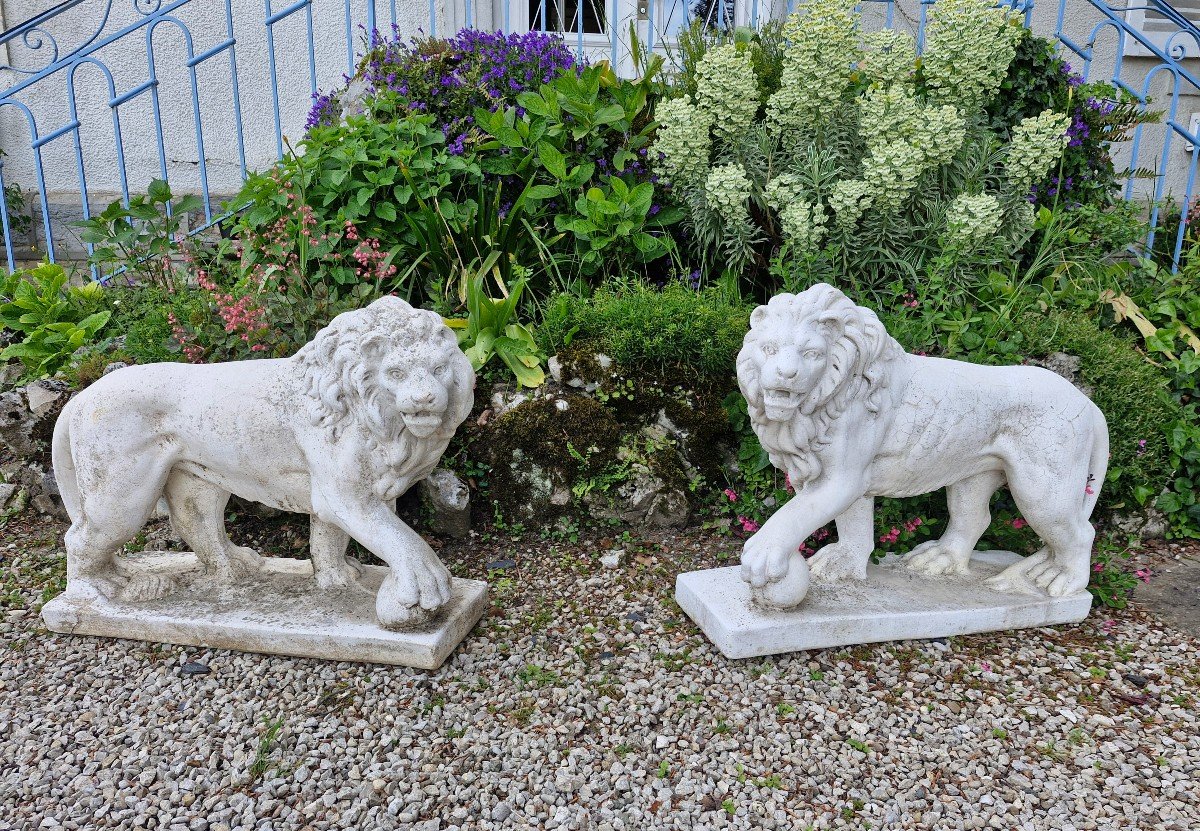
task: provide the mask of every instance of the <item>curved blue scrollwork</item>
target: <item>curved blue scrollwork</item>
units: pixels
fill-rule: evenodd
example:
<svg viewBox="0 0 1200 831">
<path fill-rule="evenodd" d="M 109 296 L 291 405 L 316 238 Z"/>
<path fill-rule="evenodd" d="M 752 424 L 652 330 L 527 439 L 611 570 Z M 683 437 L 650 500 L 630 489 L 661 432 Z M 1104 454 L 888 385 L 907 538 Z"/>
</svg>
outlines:
<svg viewBox="0 0 1200 831">
<path fill-rule="evenodd" d="M 162 0 L 133 0 L 133 6 L 139 13 L 146 16 L 154 14 L 161 8 Z"/>
<path fill-rule="evenodd" d="M 45 27 L 50 21 L 82 4 L 86 0 L 66 0 L 66 1 L 0 35 L 0 44 L 12 43 L 18 39 L 30 53 L 37 53 L 47 46 L 51 47 L 50 52 L 34 55 L 46 60 L 33 68 L 23 68 L 7 64 L 0 64 L 0 70 L 8 70 L 23 75 L 33 76 L 58 67 L 63 62 L 78 55 L 94 43 L 104 30 L 111 14 L 112 0 L 105 0 L 103 12 L 99 16 L 99 22 L 89 36 L 65 54 L 61 54 L 57 40 Z M 148 0 L 133 0 L 135 7 Z M 162 0 L 149 0 L 160 4 Z"/>
</svg>

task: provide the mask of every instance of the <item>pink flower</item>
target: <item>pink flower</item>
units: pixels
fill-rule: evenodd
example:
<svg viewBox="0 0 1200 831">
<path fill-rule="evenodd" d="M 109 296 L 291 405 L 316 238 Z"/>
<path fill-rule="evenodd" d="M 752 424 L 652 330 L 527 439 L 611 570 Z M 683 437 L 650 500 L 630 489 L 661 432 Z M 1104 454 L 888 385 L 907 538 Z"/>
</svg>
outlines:
<svg viewBox="0 0 1200 831">
<path fill-rule="evenodd" d="M 1020 529 L 1026 527 L 1029 523 L 1024 519 L 1019 517 L 1011 520 L 1011 526 L 1015 529 Z"/>
<path fill-rule="evenodd" d="M 736 492 L 729 488 L 726 488 L 723 492 L 730 502 L 736 501 L 737 497 Z"/>
<path fill-rule="evenodd" d="M 1089 495 L 1093 495 L 1095 492 L 1090 485 L 1085 486 L 1085 494 Z"/>
<path fill-rule="evenodd" d="M 990 663 L 984 660 L 981 664 L 981 668 L 983 672 L 992 672 L 992 667 Z"/>
<path fill-rule="evenodd" d="M 1152 574 L 1151 570 L 1147 568 L 1143 568 L 1135 571 L 1135 576 L 1143 582 L 1146 583 L 1150 582 Z"/>
<path fill-rule="evenodd" d="M 1092 570 L 1095 573 L 1102 573 L 1105 567 L 1103 563 L 1098 562 L 1093 565 Z"/>
<path fill-rule="evenodd" d="M 894 543 L 898 541 L 900 534 L 900 530 L 894 526 L 889 532 L 879 537 L 879 541 L 882 543 Z"/>
<path fill-rule="evenodd" d="M 747 533 L 753 533 L 759 530 L 760 526 L 757 522 L 744 516 L 738 515 L 738 521 L 741 525 L 743 530 Z"/>
<path fill-rule="evenodd" d="M 906 532 L 912 533 L 924 523 L 921 517 L 915 517 L 905 522 L 904 524 Z"/>
<path fill-rule="evenodd" d="M 1101 628 L 1104 633 L 1107 634 L 1111 633 L 1116 627 L 1116 621 L 1111 619 L 1107 619 L 1101 624 Z"/>
</svg>

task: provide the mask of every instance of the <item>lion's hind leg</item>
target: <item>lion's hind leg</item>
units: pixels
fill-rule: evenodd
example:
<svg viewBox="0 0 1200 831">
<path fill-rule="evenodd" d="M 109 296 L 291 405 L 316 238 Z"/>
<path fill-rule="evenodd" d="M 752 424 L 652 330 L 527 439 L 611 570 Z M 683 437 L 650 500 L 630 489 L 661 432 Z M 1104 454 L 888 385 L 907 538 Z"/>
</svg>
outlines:
<svg viewBox="0 0 1200 831">
<path fill-rule="evenodd" d="M 89 465 L 77 471 L 78 504 L 72 525 L 65 536 L 67 555 L 67 583 L 66 596 L 87 599 L 106 597 L 113 599 L 140 599 L 159 596 L 169 589 L 160 578 L 142 579 L 121 568 L 120 558 L 116 556 L 124 544 L 133 539 L 146 523 L 162 491 L 167 463 L 165 459 L 146 470 L 137 463 L 138 454 L 130 454 L 115 460 L 107 466 Z"/>
<path fill-rule="evenodd" d="M 980 538 L 987 529 L 991 520 L 989 504 L 992 495 L 1004 482 L 1004 474 L 999 471 L 988 471 L 957 482 L 947 487 L 947 497 L 949 520 L 946 531 L 940 539 L 922 543 L 905 556 L 904 562 L 909 569 L 932 576 L 951 574 L 968 575 L 971 555 Z"/>
<path fill-rule="evenodd" d="M 1091 553 L 1095 532 L 1087 517 L 1086 497 L 1088 453 L 1082 453 L 1083 463 L 1069 471 L 1026 470 L 1023 478 L 1011 477 L 1010 486 L 1016 504 L 1031 527 L 1041 538 L 1045 547 L 987 581 L 988 585 L 999 590 L 1029 590 L 1031 585 L 1044 590 L 1053 597 L 1061 597 L 1084 590 L 1088 584 Z"/>
<path fill-rule="evenodd" d="M 176 531 L 194 552 L 202 565 L 207 578 L 227 583 L 261 570 L 263 558 L 252 549 L 234 545 L 228 536 L 224 521 L 224 513 L 230 494 L 221 488 L 177 467 L 170 474 L 164 492 L 169 508 L 171 521 Z"/>
</svg>

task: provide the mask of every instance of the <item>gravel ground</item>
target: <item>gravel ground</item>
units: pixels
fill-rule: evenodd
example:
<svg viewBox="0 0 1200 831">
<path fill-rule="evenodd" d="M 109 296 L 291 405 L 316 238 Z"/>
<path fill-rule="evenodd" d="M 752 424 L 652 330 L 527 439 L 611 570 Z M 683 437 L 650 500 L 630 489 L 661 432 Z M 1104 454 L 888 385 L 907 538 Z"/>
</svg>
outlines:
<svg viewBox="0 0 1200 831">
<path fill-rule="evenodd" d="M 801 653 L 768 660 L 729 661 L 711 648 L 670 599 L 675 572 L 729 558 L 738 543 L 703 531 L 638 538 L 512 538 L 496 531 L 442 553 L 459 576 L 490 576 L 494 607 L 437 673 L 48 634 L 33 611 L 61 580 L 52 529 L 10 526 L 0 648 L 0 828 L 306 829 L 706 829 L 710 828 L 1127 829 L 1193 831 L 1200 827 L 1199 644 L 1135 607 L 1118 614 L 1099 609 L 1080 626 Z M 618 548 L 627 552 L 620 568 L 604 568 L 599 556 Z"/>
</svg>

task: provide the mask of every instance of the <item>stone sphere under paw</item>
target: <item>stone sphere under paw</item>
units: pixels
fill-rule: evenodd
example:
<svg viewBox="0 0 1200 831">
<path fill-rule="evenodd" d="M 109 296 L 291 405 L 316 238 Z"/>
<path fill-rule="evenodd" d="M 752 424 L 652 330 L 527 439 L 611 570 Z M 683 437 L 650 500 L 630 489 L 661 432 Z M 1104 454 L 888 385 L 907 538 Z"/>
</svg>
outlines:
<svg viewBox="0 0 1200 831">
<path fill-rule="evenodd" d="M 790 556 L 786 575 L 780 581 L 770 582 L 760 588 L 751 588 L 752 600 L 760 606 L 778 609 L 790 609 L 799 605 L 807 594 L 810 584 L 809 566 L 805 558 L 797 551 Z"/>
</svg>

